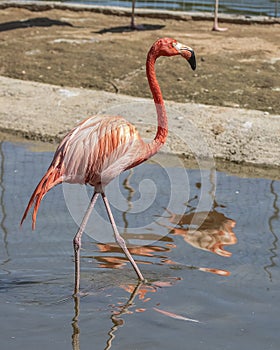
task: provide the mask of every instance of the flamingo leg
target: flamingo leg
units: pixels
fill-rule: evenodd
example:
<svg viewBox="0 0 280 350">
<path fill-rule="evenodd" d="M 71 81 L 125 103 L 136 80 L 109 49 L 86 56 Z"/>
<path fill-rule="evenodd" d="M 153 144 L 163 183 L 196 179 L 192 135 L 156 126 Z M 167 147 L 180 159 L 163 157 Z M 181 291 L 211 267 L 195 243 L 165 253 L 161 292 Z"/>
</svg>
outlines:
<svg viewBox="0 0 280 350">
<path fill-rule="evenodd" d="M 135 20 L 135 0 L 133 0 L 132 2 L 132 6 L 131 21 L 131 29 L 136 29 Z"/>
<path fill-rule="evenodd" d="M 101 194 L 107 211 L 113 230 L 116 242 L 120 246 L 131 263 L 134 269 L 138 276 L 139 280 L 143 281 L 145 280 L 136 263 L 130 253 L 126 245 L 124 240 L 119 233 L 113 216 L 108 200 L 104 193 L 102 192 Z"/>
<path fill-rule="evenodd" d="M 218 12 L 219 4 L 219 0 L 215 0 L 215 4 L 214 17 L 214 22 L 212 30 L 215 31 L 226 31 L 227 29 L 228 28 L 223 28 L 219 27 L 218 22 Z"/>
<path fill-rule="evenodd" d="M 87 222 L 95 204 L 99 194 L 98 192 L 94 192 L 94 193 L 91 200 L 86 212 L 84 216 L 78 231 L 77 232 L 73 240 L 74 255 L 75 269 L 75 280 L 74 295 L 76 295 L 79 293 L 80 281 L 80 255 L 81 241 L 82 235 L 86 226 Z"/>
</svg>

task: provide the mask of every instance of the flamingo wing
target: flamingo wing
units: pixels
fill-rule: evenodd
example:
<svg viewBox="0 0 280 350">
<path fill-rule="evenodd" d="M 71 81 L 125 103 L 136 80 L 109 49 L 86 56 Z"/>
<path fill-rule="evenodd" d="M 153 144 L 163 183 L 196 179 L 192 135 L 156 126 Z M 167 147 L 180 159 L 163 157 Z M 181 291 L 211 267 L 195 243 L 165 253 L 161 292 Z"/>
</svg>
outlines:
<svg viewBox="0 0 280 350">
<path fill-rule="evenodd" d="M 73 183 L 88 183 L 93 186 L 102 185 L 106 185 L 123 171 L 131 166 L 136 160 L 140 159 L 145 150 L 145 144 L 134 126 L 121 117 L 101 116 L 97 116 L 88 119 L 81 123 L 66 136 L 60 145 L 55 155 L 54 159 L 60 159 L 60 165 L 63 176 L 63 181 Z"/>
<path fill-rule="evenodd" d="M 61 142 L 56 151 L 50 167 L 37 186 L 32 195 L 22 218 L 21 223 L 22 224 L 34 202 L 35 203 L 32 218 L 32 228 L 35 229 L 37 213 L 42 199 L 47 192 L 59 183 L 64 182 L 85 184 L 87 183 L 98 188 L 106 185 L 123 171 L 139 164 L 147 158 L 147 154 L 146 145 L 133 125 L 128 122 L 122 117 L 100 116 L 96 116 L 86 119 L 68 133 Z"/>
</svg>

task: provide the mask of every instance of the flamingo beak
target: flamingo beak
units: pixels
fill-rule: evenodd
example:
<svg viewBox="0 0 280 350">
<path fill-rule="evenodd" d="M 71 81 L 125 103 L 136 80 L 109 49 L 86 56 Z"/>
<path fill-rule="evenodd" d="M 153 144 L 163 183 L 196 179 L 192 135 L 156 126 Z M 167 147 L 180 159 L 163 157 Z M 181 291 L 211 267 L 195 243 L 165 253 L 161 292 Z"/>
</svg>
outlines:
<svg viewBox="0 0 280 350">
<path fill-rule="evenodd" d="M 181 56 L 185 58 L 189 63 L 193 71 L 194 70 L 196 69 L 196 59 L 195 54 L 192 48 L 189 47 L 184 45 L 177 42 L 173 44 L 173 45 Z"/>
<path fill-rule="evenodd" d="M 190 58 L 188 59 L 188 63 L 189 63 L 193 71 L 194 70 L 196 69 L 196 59 L 194 51 L 191 49 L 189 49 L 189 51 L 191 54 Z"/>
</svg>

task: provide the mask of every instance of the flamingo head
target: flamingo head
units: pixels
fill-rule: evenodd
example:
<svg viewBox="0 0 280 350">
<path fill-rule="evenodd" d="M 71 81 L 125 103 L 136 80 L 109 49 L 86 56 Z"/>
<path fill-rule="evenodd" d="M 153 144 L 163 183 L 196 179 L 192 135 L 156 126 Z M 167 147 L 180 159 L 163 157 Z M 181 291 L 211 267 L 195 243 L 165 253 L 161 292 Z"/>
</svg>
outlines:
<svg viewBox="0 0 280 350">
<path fill-rule="evenodd" d="M 196 68 L 196 61 L 195 54 L 192 48 L 183 44 L 179 43 L 177 40 L 170 38 L 163 38 L 156 41 L 153 46 L 156 50 L 157 52 L 157 56 L 171 56 L 180 55 L 187 60 L 193 70 L 197 69 Z"/>
</svg>

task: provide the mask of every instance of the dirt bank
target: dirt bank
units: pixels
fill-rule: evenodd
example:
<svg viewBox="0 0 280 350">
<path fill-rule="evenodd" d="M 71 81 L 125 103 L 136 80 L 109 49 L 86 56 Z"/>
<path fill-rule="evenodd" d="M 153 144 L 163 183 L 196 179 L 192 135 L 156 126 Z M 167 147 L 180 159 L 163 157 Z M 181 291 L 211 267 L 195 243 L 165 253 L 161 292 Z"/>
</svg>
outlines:
<svg viewBox="0 0 280 350">
<path fill-rule="evenodd" d="M 53 9 L 44 11 L 30 11 L 23 8 L 10 7 L 0 11 L 0 74 L 4 76 L 65 86 L 90 88 L 110 92 L 116 92 L 139 97 L 151 97 L 145 78 L 145 59 L 148 48 L 158 37 L 170 36 L 182 41 L 195 49 L 197 57 L 197 71 L 189 72 L 179 59 L 161 59 L 158 63 L 158 75 L 166 99 L 178 102 L 192 102 L 214 105 L 257 109 L 271 113 L 280 114 L 280 101 L 279 97 L 280 87 L 279 79 L 280 63 L 280 24 L 263 25 L 259 24 L 244 25 L 227 23 L 228 31 L 224 33 L 211 32 L 212 22 L 203 21 L 150 18 L 141 17 L 136 20 L 143 25 L 145 30 L 139 31 L 130 31 L 128 27 L 129 19 L 125 16 L 107 15 L 86 11 L 77 11 Z"/>
<path fill-rule="evenodd" d="M 142 137 L 151 139 L 155 133 L 156 117 L 152 100 L 112 93 L 87 89 L 65 87 L 0 77 L 1 92 L 0 97 L 0 123 L 2 131 L 6 131 L 32 139 L 55 142 L 59 141 L 66 132 L 87 116 L 97 113 L 116 115 L 122 115 L 135 124 L 141 133 Z M 188 158 L 195 158 L 203 162 L 203 159 L 219 159 L 241 164 L 250 164 L 270 166 L 280 166 L 280 115 L 266 115 L 261 111 L 232 108 L 189 103 L 166 102 L 169 119 L 170 134 L 165 150 L 169 152 L 183 154 Z"/>
<path fill-rule="evenodd" d="M 166 100 L 170 100 L 170 108 L 179 112 L 169 123 L 174 135 L 169 145 L 171 151 L 184 153 L 191 157 L 190 145 L 186 140 L 201 134 L 214 157 L 235 162 L 274 166 L 280 166 L 280 101 L 279 97 L 280 85 L 279 73 L 280 67 L 280 24 L 263 25 L 259 24 L 244 25 L 227 23 L 228 31 L 223 33 L 212 32 L 210 21 L 182 20 L 140 17 L 137 22 L 145 27 L 142 31 L 130 31 L 128 27 L 129 19 L 124 16 L 98 14 L 93 12 L 52 9 L 44 11 L 32 11 L 22 8 L 9 7 L 0 11 L 0 72 L 1 76 L 0 107 L 1 128 L 33 138 L 56 141 L 80 119 L 93 113 L 115 109 L 115 105 L 122 103 L 130 105 L 121 111 L 137 123 L 145 121 L 146 125 L 139 125 L 147 135 L 152 131 L 154 119 L 146 117 L 150 107 L 139 108 L 140 99 L 126 96 L 150 97 L 145 75 L 145 55 L 151 43 L 161 36 L 172 36 L 194 48 L 197 56 L 197 69 L 194 73 L 177 57 L 170 59 L 160 59 L 157 64 L 157 74 Z M 37 84 L 30 81 L 52 85 Z M 21 79 L 12 80 L 3 77 Z M 195 148 L 195 152 L 200 152 L 199 148 Z M 145 100 L 144 105 L 150 104 Z"/>
</svg>

